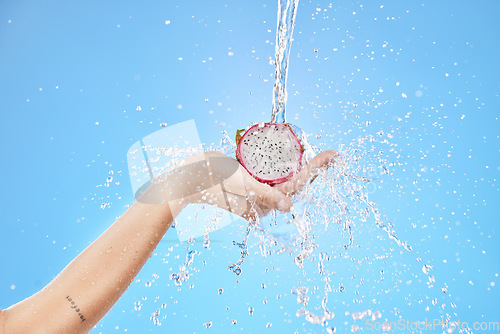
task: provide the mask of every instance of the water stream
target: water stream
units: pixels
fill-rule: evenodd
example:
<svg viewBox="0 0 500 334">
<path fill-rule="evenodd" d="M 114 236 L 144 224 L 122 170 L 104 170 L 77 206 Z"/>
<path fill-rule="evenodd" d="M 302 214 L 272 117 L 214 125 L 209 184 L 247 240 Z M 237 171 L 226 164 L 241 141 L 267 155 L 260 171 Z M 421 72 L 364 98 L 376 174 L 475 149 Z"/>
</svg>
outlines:
<svg viewBox="0 0 500 334">
<path fill-rule="evenodd" d="M 286 106 L 287 96 L 286 85 L 288 70 L 288 63 L 296 14 L 299 0 L 279 0 L 278 7 L 278 14 L 276 40 L 275 53 L 275 82 L 273 90 L 273 104 L 271 122 L 286 123 Z"/>
</svg>

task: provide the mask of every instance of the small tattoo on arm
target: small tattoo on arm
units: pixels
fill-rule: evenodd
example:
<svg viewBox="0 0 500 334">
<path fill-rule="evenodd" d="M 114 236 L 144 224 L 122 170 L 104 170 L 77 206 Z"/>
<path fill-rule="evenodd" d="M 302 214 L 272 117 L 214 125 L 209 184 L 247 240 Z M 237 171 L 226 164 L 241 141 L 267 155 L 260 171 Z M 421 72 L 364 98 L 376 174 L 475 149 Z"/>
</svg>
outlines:
<svg viewBox="0 0 500 334">
<path fill-rule="evenodd" d="M 68 295 L 66 298 L 70 303 L 71 304 L 71 308 L 75 310 L 76 314 L 77 313 L 81 320 L 81 324 L 82 323 L 86 320 L 84 316 L 80 313 L 80 309 L 73 299 Z"/>
</svg>

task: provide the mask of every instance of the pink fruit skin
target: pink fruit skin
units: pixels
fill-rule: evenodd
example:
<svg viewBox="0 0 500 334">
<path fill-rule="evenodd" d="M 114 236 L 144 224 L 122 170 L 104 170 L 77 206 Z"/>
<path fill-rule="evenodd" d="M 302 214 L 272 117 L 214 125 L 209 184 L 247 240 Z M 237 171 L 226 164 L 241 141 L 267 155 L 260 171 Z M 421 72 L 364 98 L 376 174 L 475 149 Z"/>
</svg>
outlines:
<svg viewBox="0 0 500 334">
<path fill-rule="evenodd" d="M 279 127 L 288 127 L 295 137 L 297 141 L 301 147 L 300 153 L 298 170 L 290 172 L 289 174 L 281 178 L 277 179 L 264 179 L 259 177 L 255 175 L 250 171 L 248 169 L 244 164 L 241 157 L 240 148 L 243 139 L 253 128 L 261 126 L 260 124 L 256 124 L 245 131 L 241 138 L 237 140 L 236 158 L 240 163 L 247 171 L 253 177 L 260 182 L 268 184 L 272 186 L 278 184 L 282 183 L 288 180 L 294 173 L 299 172 L 302 166 L 302 161 L 304 149 L 296 135 L 293 131 L 289 124 L 285 123 L 272 123 L 264 123 L 264 127 L 271 125 L 275 125 Z"/>
</svg>

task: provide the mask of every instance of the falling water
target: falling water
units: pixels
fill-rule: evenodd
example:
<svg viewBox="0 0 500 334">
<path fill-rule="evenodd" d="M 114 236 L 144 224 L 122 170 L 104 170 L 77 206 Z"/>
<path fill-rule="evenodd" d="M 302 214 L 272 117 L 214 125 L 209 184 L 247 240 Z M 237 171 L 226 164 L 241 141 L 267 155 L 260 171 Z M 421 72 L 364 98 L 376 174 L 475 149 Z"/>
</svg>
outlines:
<svg viewBox="0 0 500 334">
<path fill-rule="evenodd" d="M 299 0 L 279 0 L 278 7 L 278 14 L 276 40 L 275 53 L 275 82 L 273 90 L 273 105 L 271 122 L 286 123 L 286 101 L 287 99 L 286 84 L 288 69 L 288 62 L 295 19 Z"/>
<path fill-rule="evenodd" d="M 240 258 L 236 263 L 229 266 L 228 269 L 233 272 L 237 275 L 241 275 L 242 271 L 241 266 L 242 265 L 244 260 L 248 255 L 248 249 L 247 244 L 249 235 L 252 230 L 253 226 L 250 224 L 247 228 L 247 230 L 243 242 L 239 243 L 235 241 L 233 241 L 233 245 L 237 245 L 240 249 L 240 254 L 241 252 Z"/>
<path fill-rule="evenodd" d="M 170 279 L 173 280 L 176 286 L 181 286 L 183 282 L 188 280 L 190 275 L 188 269 L 189 266 L 193 263 L 194 257 L 194 256 L 199 254 L 197 250 L 188 250 L 184 264 L 179 268 L 179 272 L 177 273 L 173 273 L 170 275 Z"/>
</svg>

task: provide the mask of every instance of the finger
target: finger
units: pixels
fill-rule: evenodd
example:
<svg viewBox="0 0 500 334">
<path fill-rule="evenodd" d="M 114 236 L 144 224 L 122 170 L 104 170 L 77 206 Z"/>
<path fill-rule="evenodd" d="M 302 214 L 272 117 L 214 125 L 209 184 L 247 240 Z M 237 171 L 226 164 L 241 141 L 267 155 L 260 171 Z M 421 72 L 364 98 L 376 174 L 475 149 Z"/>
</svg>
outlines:
<svg viewBox="0 0 500 334">
<path fill-rule="evenodd" d="M 260 206 L 270 209 L 274 209 L 279 210 L 284 212 L 288 212 L 291 208 L 293 204 L 290 198 L 285 195 L 284 193 L 275 188 L 265 184 L 256 181 L 253 185 L 253 190 L 255 191 L 257 204 Z"/>
<path fill-rule="evenodd" d="M 337 152 L 333 150 L 329 150 L 321 153 L 316 156 L 310 161 L 308 165 L 309 173 L 309 178 L 315 178 L 319 174 L 322 169 L 327 168 L 333 166 L 334 162 L 339 156 Z M 303 181 L 307 180 L 307 175 L 305 175 Z"/>
<path fill-rule="evenodd" d="M 300 172 L 294 175 L 291 179 L 284 183 L 277 185 L 275 188 L 286 194 L 293 194 L 300 190 L 306 183 L 311 183 L 317 176 L 322 169 L 332 166 L 335 160 L 338 156 L 337 152 L 333 150 L 329 150 L 321 153 L 314 157 L 307 165 L 302 168 Z"/>
</svg>

